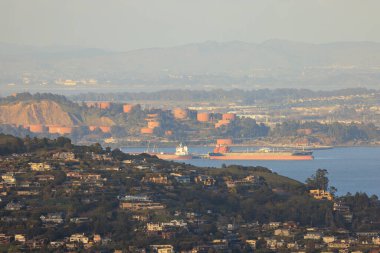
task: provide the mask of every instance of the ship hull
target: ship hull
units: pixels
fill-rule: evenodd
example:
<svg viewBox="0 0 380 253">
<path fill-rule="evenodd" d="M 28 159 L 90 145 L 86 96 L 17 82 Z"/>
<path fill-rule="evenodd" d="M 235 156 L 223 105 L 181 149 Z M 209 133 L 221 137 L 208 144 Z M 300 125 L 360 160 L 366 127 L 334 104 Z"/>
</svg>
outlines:
<svg viewBox="0 0 380 253">
<path fill-rule="evenodd" d="M 193 156 L 191 155 L 183 155 L 167 154 L 153 154 L 156 156 L 160 159 L 165 160 L 189 160 L 193 159 Z"/>
<path fill-rule="evenodd" d="M 249 154 L 229 153 L 227 154 L 209 154 L 209 159 L 212 160 L 281 160 L 288 161 L 293 160 L 297 161 L 308 160 L 312 160 L 315 158 L 311 155 L 296 155 L 288 154 L 290 155 L 284 154 L 277 155 L 275 154 Z"/>
</svg>

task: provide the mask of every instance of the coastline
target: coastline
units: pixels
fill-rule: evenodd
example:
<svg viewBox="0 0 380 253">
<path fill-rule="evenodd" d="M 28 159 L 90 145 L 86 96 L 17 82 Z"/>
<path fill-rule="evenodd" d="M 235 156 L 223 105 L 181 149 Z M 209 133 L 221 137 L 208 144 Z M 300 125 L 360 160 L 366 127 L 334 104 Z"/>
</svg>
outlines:
<svg viewBox="0 0 380 253">
<path fill-rule="evenodd" d="M 244 143 L 237 144 L 232 144 L 228 146 L 235 147 L 266 147 L 294 149 L 309 149 L 320 150 L 325 149 L 342 148 L 365 147 L 380 147 L 380 144 L 372 144 L 370 143 L 366 144 L 362 143 L 358 144 L 338 144 L 334 145 L 304 146 L 299 146 L 283 144 L 269 143 L 252 144 L 252 143 L 248 144 Z M 108 144 L 104 145 L 113 148 L 126 148 L 124 147 L 133 148 L 147 148 L 146 144 L 139 143 L 127 144 L 121 143 L 123 144 L 114 143 L 116 144 Z M 153 144 L 158 148 L 168 148 L 175 147 L 179 142 L 166 142 L 162 143 L 158 142 Z M 215 147 L 215 144 L 190 144 L 187 146 L 196 147 Z M 152 148 L 152 143 L 150 145 Z"/>
</svg>

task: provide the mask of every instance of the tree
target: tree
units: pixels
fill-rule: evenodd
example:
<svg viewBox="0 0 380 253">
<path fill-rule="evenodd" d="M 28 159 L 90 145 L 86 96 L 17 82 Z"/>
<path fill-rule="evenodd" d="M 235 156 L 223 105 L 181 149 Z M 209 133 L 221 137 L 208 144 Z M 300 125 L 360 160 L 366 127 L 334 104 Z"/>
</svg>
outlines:
<svg viewBox="0 0 380 253">
<path fill-rule="evenodd" d="M 309 178 L 306 181 L 307 187 L 313 189 L 319 189 L 326 190 L 328 189 L 329 181 L 328 176 L 327 178 L 328 172 L 326 169 L 318 169 L 315 174 L 314 174 Z"/>
</svg>

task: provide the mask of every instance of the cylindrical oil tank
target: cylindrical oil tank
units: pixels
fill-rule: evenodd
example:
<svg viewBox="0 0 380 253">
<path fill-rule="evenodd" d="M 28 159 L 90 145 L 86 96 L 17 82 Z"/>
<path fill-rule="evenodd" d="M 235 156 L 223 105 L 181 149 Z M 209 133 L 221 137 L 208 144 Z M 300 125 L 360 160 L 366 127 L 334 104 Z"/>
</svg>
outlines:
<svg viewBox="0 0 380 253">
<path fill-rule="evenodd" d="M 197 121 L 202 122 L 208 122 L 210 119 L 210 114 L 206 112 L 200 112 L 202 113 L 198 113 L 197 116 Z"/>
<path fill-rule="evenodd" d="M 131 104 L 124 104 L 123 107 L 123 112 L 126 113 L 130 113 L 132 110 L 134 106 Z"/>
<path fill-rule="evenodd" d="M 147 114 L 147 117 L 151 119 L 158 118 L 158 114 L 157 113 L 153 113 L 151 114 Z"/>
<path fill-rule="evenodd" d="M 88 127 L 90 131 L 94 131 L 99 127 L 95 126 L 88 126 Z"/>
<path fill-rule="evenodd" d="M 147 128 L 141 128 L 140 132 L 142 133 L 140 134 L 153 134 L 154 130 L 154 129 L 149 128 L 145 127 Z"/>
<path fill-rule="evenodd" d="M 188 115 L 188 111 L 185 109 L 180 108 L 176 108 L 173 110 L 173 114 L 176 119 L 186 119 Z"/>
<path fill-rule="evenodd" d="M 111 107 L 111 103 L 109 102 L 101 102 L 98 104 L 100 109 L 109 109 Z"/>
<path fill-rule="evenodd" d="M 224 139 L 217 139 L 217 144 L 220 145 L 231 145 L 233 144 L 233 140 L 231 138 L 228 138 Z"/>
<path fill-rule="evenodd" d="M 73 129 L 71 128 L 73 127 L 57 126 L 49 126 L 49 133 L 52 134 L 60 134 L 62 135 L 67 134 L 71 134 Z"/>
<path fill-rule="evenodd" d="M 36 125 L 30 125 L 29 128 L 30 132 L 35 133 L 43 133 L 45 129 L 43 125 L 38 124 Z"/>
<path fill-rule="evenodd" d="M 231 121 L 236 119 L 236 114 L 232 113 L 226 113 L 222 115 L 222 119 L 225 120 L 229 120 Z"/>
<path fill-rule="evenodd" d="M 99 129 L 104 133 L 110 133 L 111 131 L 111 127 L 109 126 L 100 126 Z"/>
<path fill-rule="evenodd" d="M 60 134 L 71 134 L 73 130 L 73 128 L 71 127 L 61 127 L 60 130 Z"/>
<path fill-rule="evenodd" d="M 220 120 L 215 124 L 215 128 L 222 127 L 220 126 L 225 126 L 231 123 L 231 121 L 229 120 Z"/>
<path fill-rule="evenodd" d="M 160 127 L 160 122 L 156 121 L 149 121 L 148 124 L 148 128 L 155 129 L 153 128 Z"/>
</svg>

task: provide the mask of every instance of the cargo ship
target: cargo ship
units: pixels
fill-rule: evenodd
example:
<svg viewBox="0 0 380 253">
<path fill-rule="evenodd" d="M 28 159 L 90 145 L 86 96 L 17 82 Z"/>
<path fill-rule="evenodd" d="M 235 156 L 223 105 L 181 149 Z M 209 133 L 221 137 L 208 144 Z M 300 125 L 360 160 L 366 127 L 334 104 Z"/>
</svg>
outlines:
<svg viewBox="0 0 380 253">
<path fill-rule="evenodd" d="M 238 152 L 234 152 L 226 145 L 217 145 L 213 151 L 208 154 L 208 158 L 212 160 L 313 160 L 314 158 L 311 151 L 296 150 L 292 151 L 284 150 L 280 151 L 278 150 L 274 150 L 267 148 L 263 148 L 256 151 Z"/>
<path fill-rule="evenodd" d="M 161 159 L 166 160 L 189 160 L 194 158 L 194 156 L 190 154 L 189 154 L 187 146 L 180 143 L 176 148 L 176 149 L 175 153 L 169 153 L 159 152 L 149 153 L 150 155 L 154 155 Z"/>
</svg>

